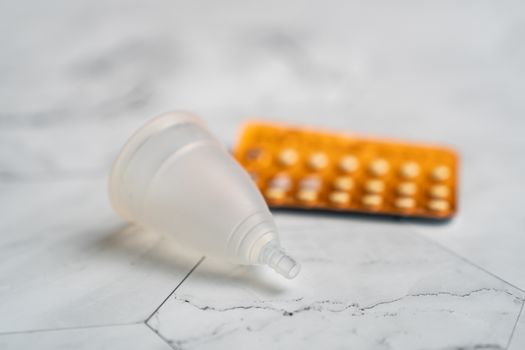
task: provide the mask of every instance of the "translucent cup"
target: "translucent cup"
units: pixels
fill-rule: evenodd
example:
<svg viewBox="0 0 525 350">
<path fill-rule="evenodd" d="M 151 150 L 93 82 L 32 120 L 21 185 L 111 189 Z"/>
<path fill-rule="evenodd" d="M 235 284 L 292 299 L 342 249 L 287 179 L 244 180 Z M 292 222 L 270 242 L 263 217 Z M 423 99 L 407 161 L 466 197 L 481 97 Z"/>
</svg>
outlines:
<svg viewBox="0 0 525 350">
<path fill-rule="evenodd" d="M 201 120 L 187 112 L 169 112 L 156 117 L 141 128 L 129 139 L 116 159 L 110 175 L 109 194 L 113 207 L 123 218 L 155 231 L 172 235 L 181 243 L 205 254 L 240 264 L 265 264 L 287 278 L 293 278 L 299 273 L 300 265 L 283 251 L 280 245 L 275 223 L 263 198 L 250 177 L 227 151 L 208 131 Z"/>
</svg>

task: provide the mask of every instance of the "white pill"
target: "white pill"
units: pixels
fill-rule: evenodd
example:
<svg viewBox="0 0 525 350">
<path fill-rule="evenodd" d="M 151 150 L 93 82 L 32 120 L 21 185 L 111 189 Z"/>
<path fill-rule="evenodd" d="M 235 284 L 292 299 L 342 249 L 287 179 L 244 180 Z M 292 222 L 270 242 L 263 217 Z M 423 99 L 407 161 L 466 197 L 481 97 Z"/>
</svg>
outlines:
<svg viewBox="0 0 525 350">
<path fill-rule="evenodd" d="M 386 160 L 382 159 L 377 159 L 372 162 L 371 162 L 369 166 L 369 170 L 372 175 L 379 176 L 385 175 L 388 172 L 389 168 L 389 164 Z"/>
<path fill-rule="evenodd" d="M 359 163 L 358 159 L 355 156 L 351 155 L 344 155 L 340 160 L 339 165 L 339 169 L 342 171 L 346 173 L 350 173 L 354 172 L 358 169 Z"/>
<path fill-rule="evenodd" d="M 398 185 L 397 189 L 397 193 L 402 196 L 412 196 L 416 194 L 417 188 L 416 183 L 412 182 L 403 182 Z"/>
<path fill-rule="evenodd" d="M 450 189 L 448 186 L 444 185 L 435 185 L 431 187 L 429 192 L 431 197 L 433 198 L 440 199 L 444 199 L 449 197 L 450 193 Z"/>
<path fill-rule="evenodd" d="M 370 180 L 365 183 L 365 191 L 369 193 L 376 194 L 382 193 L 383 192 L 385 188 L 385 184 L 384 182 L 380 180 L 374 179 L 375 180 Z"/>
<path fill-rule="evenodd" d="M 450 176 L 450 168 L 446 166 L 442 165 L 437 167 L 432 170 L 431 175 L 432 179 L 433 179 L 437 181 L 443 181 L 447 180 Z"/>
<path fill-rule="evenodd" d="M 290 177 L 286 175 L 278 175 L 271 179 L 269 183 L 269 187 L 282 189 L 284 191 L 288 191 L 291 187 L 292 181 Z"/>
<path fill-rule="evenodd" d="M 338 205 L 342 205 L 347 204 L 350 200 L 350 195 L 348 192 L 340 191 L 332 191 L 329 196 L 329 200 L 333 203 Z"/>
<path fill-rule="evenodd" d="M 420 172 L 420 167 L 418 163 L 414 162 L 410 161 L 412 162 L 407 162 L 402 165 L 400 169 L 400 175 L 404 178 L 410 179 L 414 178 L 418 176 Z"/>
<path fill-rule="evenodd" d="M 427 205 L 430 210 L 439 212 L 446 211 L 449 209 L 449 202 L 445 200 L 439 199 L 433 199 L 435 200 L 430 200 Z"/>
<path fill-rule="evenodd" d="M 288 148 L 290 149 L 285 149 L 279 154 L 279 158 L 278 159 L 280 164 L 284 166 L 291 166 L 293 165 L 297 162 L 298 158 L 298 154 L 296 150 Z"/>
<path fill-rule="evenodd" d="M 321 186 L 322 182 L 320 178 L 311 176 L 311 177 L 304 178 L 304 179 L 300 181 L 299 186 L 300 188 L 304 189 L 319 190 Z"/>
<path fill-rule="evenodd" d="M 268 187 L 265 192 L 265 197 L 271 200 L 275 200 L 275 201 L 284 199 L 286 196 L 286 192 L 281 188 L 272 187 Z"/>
<path fill-rule="evenodd" d="M 312 154 L 309 158 L 308 163 L 309 167 L 314 170 L 320 170 L 325 168 L 328 164 L 328 158 L 324 153 L 319 152 Z"/>
<path fill-rule="evenodd" d="M 374 194 L 370 194 L 362 197 L 362 202 L 365 206 L 370 207 L 376 207 L 381 205 L 383 200 L 383 198 L 379 195 Z"/>
<path fill-rule="evenodd" d="M 408 197 L 400 197 L 402 198 L 397 198 L 395 201 L 395 206 L 400 209 L 410 209 L 414 207 L 415 206 L 415 202 L 414 198 Z"/>
<path fill-rule="evenodd" d="M 354 182 L 352 178 L 347 176 L 339 176 L 334 180 L 333 187 L 338 190 L 343 191 L 348 191 L 352 189 L 354 184 Z"/>
<path fill-rule="evenodd" d="M 307 202 L 311 202 L 315 201 L 318 197 L 318 191 L 307 189 L 302 189 L 297 192 L 297 197 L 300 201 Z"/>
</svg>

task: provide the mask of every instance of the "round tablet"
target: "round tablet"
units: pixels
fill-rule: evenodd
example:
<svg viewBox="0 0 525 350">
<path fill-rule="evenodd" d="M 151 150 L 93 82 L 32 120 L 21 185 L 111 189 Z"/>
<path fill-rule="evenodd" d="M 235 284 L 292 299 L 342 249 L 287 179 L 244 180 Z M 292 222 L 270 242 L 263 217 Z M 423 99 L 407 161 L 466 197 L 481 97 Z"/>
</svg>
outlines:
<svg viewBox="0 0 525 350">
<path fill-rule="evenodd" d="M 289 148 L 281 151 L 278 158 L 280 164 L 284 166 L 291 166 L 293 165 L 297 162 L 298 158 L 298 152 L 293 149 Z"/>
<path fill-rule="evenodd" d="M 400 169 L 400 174 L 403 178 L 410 179 L 414 178 L 418 176 L 420 171 L 420 167 L 418 163 L 411 161 L 412 162 L 407 162 L 402 165 Z"/>
<path fill-rule="evenodd" d="M 269 200 L 273 200 L 275 201 L 284 199 L 286 197 L 286 193 L 283 189 L 279 188 L 272 187 L 268 187 L 265 192 L 265 197 L 269 199 Z"/>
<path fill-rule="evenodd" d="M 318 191 L 307 189 L 302 189 L 297 192 L 297 197 L 300 201 L 307 202 L 312 202 L 316 200 L 318 196 Z"/>
<path fill-rule="evenodd" d="M 341 191 L 348 191 L 352 189 L 354 184 L 354 182 L 352 178 L 347 176 L 340 176 L 335 178 L 333 185 L 334 188 Z"/>
<path fill-rule="evenodd" d="M 417 188 L 416 183 L 412 182 L 403 182 L 398 185 L 397 189 L 397 193 L 402 196 L 412 196 L 416 194 Z"/>
<path fill-rule="evenodd" d="M 321 180 L 319 177 L 309 176 L 311 177 L 307 177 L 300 181 L 299 186 L 301 188 L 306 189 L 319 190 L 321 186 Z"/>
<path fill-rule="evenodd" d="M 432 198 L 440 199 L 444 199 L 450 196 L 450 189 L 448 186 L 444 185 L 434 185 L 430 188 L 429 193 Z"/>
<path fill-rule="evenodd" d="M 376 207 L 381 205 L 383 200 L 383 198 L 379 195 L 373 194 L 369 194 L 362 197 L 362 202 L 365 206 L 370 207 Z"/>
<path fill-rule="evenodd" d="M 365 191 L 369 193 L 376 194 L 381 193 L 384 191 L 385 187 L 385 183 L 381 180 L 373 179 L 374 180 L 370 180 L 365 183 Z"/>
<path fill-rule="evenodd" d="M 442 165 L 437 167 L 432 170 L 431 175 L 432 179 L 436 180 L 437 181 L 442 181 L 447 180 L 450 176 L 450 168 L 444 165 Z"/>
<path fill-rule="evenodd" d="M 395 206 L 400 209 L 410 209 L 414 207 L 415 206 L 415 202 L 414 198 L 408 197 L 400 197 L 395 200 Z"/>
<path fill-rule="evenodd" d="M 345 155 L 340 159 L 339 164 L 339 169 L 344 172 L 347 173 L 351 173 L 356 171 L 359 165 L 359 161 L 358 160 L 355 156 L 351 155 Z"/>
<path fill-rule="evenodd" d="M 329 198 L 330 202 L 331 202 L 338 205 L 342 205 L 347 204 L 350 200 L 350 195 L 348 192 L 340 191 L 334 191 L 330 193 Z"/>
<path fill-rule="evenodd" d="M 369 170 L 372 175 L 379 176 L 385 175 L 388 172 L 389 168 L 389 163 L 384 159 L 377 159 L 373 161 L 372 161 L 369 166 Z"/>
<path fill-rule="evenodd" d="M 309 157 L 308 164 L 311 169 L 315 170 L 319 170 L 323 169 L 327 166 L 328 162 L 328 158 L 327 158 L 326 154 L 325 154 L 321 152 L 316 152 Z"/>
<path fill-rule="evenodd" d="M 427 205 L 430 210 L 439 212 L 446 211 L 449 209 L 449 202 L 445 200 L 439 199 L 433 199 L 435 200 L 430 200 Z"/>
<path fill-rule="evenodd" d="M 290 177 L 286 175 L 278 175 L 271 179 L 269 183 L 269 187 L 282 189 L 284 191 L 288 191 L 291 187 L 292 181 Z"/>
</svg>

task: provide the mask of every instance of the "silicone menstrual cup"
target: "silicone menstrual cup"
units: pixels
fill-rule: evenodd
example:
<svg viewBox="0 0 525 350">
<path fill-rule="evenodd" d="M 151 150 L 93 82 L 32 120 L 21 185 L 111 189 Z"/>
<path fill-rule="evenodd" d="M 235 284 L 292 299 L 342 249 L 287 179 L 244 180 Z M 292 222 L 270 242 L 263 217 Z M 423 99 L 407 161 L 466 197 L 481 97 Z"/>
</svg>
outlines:
<svg viewBox="0 0 525 350">
<path fill-rule="evenodd" d="M 123 217 L 149 229 L 172 235 L 181 243 L 208 255 L 241 264 L 266 264 L 287 278 L 294 278 L 299 272 L 301 266 L 281 249 L 275 224 L 264 199 L 249 176 L 226 150 L 207 130 L 203 123 L 191 113 L 171 112 L 156 117 L 136 132 L 125 145 L 114 163 L 110 176 L 109 191 L 113 207 Z"/>
</svg>

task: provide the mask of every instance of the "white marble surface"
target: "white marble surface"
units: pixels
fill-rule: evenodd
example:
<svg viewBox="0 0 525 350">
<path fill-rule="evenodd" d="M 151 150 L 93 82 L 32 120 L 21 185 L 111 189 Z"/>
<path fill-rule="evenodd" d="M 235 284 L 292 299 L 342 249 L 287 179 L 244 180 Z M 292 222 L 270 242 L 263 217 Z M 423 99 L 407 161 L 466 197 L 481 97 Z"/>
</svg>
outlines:
<svg viewBox="0 0 525 350">
<path fill-rule="evenodd" d="M 521 312 L 520 318 L 514 330 L 514 337 L 513 337 L 509 347 L 509 350 L 518 350 L 522 349 L 525 345 L 525 320 L 524 307 L 522 307 Z"/>
<path fill-rule="evenodd" d="M 523 301 L 524 293 L 491 276 L 412 233 L 407 226 L 355 220 L 344 228 L 322 229 L 316 227 L 291 230 L 283 229 L 284 243 L 303 263 L 303 270 L 296 280 L 287 282 L 261 269 L 241 268 L 233 266 L 218 267 L 216 262 L 204 261 L 148 323 L 177 348 L 185 349 L 240 348 L 264 349 L 319 348 L 326 346 L 330 348 L 393 349 L 505 348 Z"/>
<path fill-rule="evenodd" d="M 482 2 L 471 0 L 458 2 L 320 1 L 207 1 L 32 1 L 0 2 L 0 323 L 0 344 L 8 349 L 74 347 L 67 339 L 81 339 L 88 348 L 154 348 L 157 340 L 177 348 L 271 347 L 413 349 L 525 348 L 525 315 L 517 322 L 525 291 L 525 214 L 523 208 L 525 168 L 524 154 L 525 4 L 521 1 Z M 299 280 L 287 284 L 262 271 L 224 266 L 213 272 L 207 259 L 168 297 L 201 257 L 189 256 L 172 241 L 153 233 L 126 230 L 107 205 L 104 177 L 116 152 L 130 132 L 152 115 L 175 108 L 193 110 L 202 115 L 222 140 L 232 146 L 239 123 L 249 116 L 267 116 L 280 121 L 309 124 L 373 134 L 446 143 L 457 148 L 462 157 L 459 217 L 445 225 L 439 225 L 324 215 L 311 216 L 277 213 L 277 221 L 290 248 L 304 259 L 305 269 Z M 152 333 L 143 322 L 160 307 L 148 324 L 160 333 Z"/>
<path fill-rule="evenodd" d="M 110 208 L 105 191 L 106 180 L 102 178 L 85 180 L 66 180 L 53 182 L 0 185 L 0 209 L 2 213 L 0 251 L 2 262 L 0 266 L 0 333 L 18 332 L 71 327 L 83 327 L 140 322 L 146 319 L 185 276 L 200 258 L 183 254 L 178 246 L 168 239 L 152 232 L 146 232 L 123 225 Z"/>
<path fill-rule="evenodd" d="M 39 332 L 19 333 L 3 335 L 0 338 L 0 349 L 4 350 L 17 349 L 29 349 L 36 348 L 46 350 L 67 350 L 71 349 L 88 350 L 96 349 L 107 350 L 141 349 L 160 350 L 168 350 L 171 348 L 156 335 L 146 326 L 142 324 L 135 325 L 127 325 L 103 327 L 98 327 L 78 329 L 63 329 L 44 332 Z"/>
</svg>

